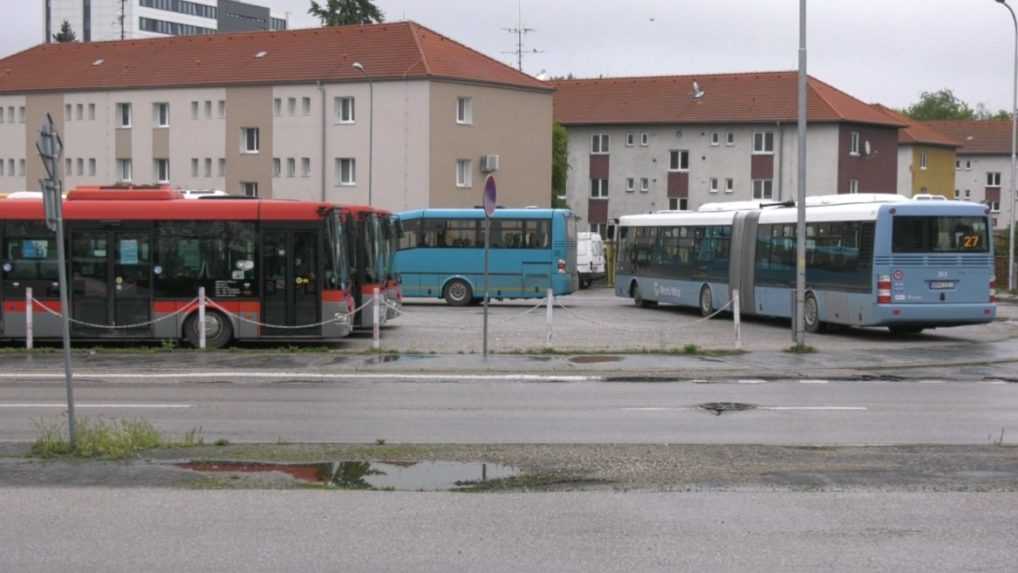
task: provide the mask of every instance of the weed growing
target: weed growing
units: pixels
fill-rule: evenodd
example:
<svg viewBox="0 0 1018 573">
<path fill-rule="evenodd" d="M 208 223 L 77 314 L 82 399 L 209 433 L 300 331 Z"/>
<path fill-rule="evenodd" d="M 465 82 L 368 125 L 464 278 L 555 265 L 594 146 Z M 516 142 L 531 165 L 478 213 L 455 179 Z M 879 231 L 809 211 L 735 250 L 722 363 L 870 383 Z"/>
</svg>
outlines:
<svg viewBox="0 0 1018 573">
<path fill-rule="evenodd" d="M 66 423 L 56 423 L 39 420 L 35 422 L 40 435 L 32 445 L 30 455 L 42 458 L 49 458 L 65 456 L 84 458 L 123 459 L 133 457 L 144 451 L 162 447 L 196 447 L 204 444 L 204 435 L 201 428 L 192 429 L 179 440 L 173 441 L 165 440 L 161 433 L 148 421 L 141 419 L 117 419 L 113 420 L 78 418 L 76 430 L 76 442 L 73 448 L 68 440 L 68 432 Z"/>
</svg>

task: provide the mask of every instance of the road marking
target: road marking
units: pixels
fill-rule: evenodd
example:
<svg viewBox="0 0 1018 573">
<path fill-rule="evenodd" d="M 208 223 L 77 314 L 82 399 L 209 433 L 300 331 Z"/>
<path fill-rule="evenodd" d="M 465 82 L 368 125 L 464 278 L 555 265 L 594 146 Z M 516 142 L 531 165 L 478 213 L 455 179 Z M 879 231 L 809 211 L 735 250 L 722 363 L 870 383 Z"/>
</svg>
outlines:
<svg viewBox="0 0 1018 573">
<path fill-rule="evenodd" d="M 142 404 L 120 403 L 83 403 L 75 402 L 75 408 L 93 408 L 116 409 L 182 409 L 191 408 L 191 404 Z M 0 408 L 17 409 L 42 408 L 66 408 L 67 404 L 63 402 L 17 403 L 4 403 L 0 402 Z"/>
<path fill-rule="evenodd" d="M 943 380 L 921 380 L 917 382 L 920 384 L 943 384 L 947 383 Z"/>
<path fill-rule="evenodd" d="M 228 378 L 334 380 L 440 380 L 450 381 L 469 380 L 492 381 L 545 381 L 568 382 L 595 382 L 604 381 L 604 376 L 517 374 L 406 374 L 384 373 L 323 373 L 301 372 L 265 372 L 221 371 L 222 372 L 138 373 L 118 373 L 76 372 L 75 378 L 94 378 L 116 380 L 152 379 L 163 380 L 189 379 Z M 32 372 L 30 373 L 0 373 L 0 379 L 27 380 L 39 380 L 64 379 L 64 373 Z"/>
<path fill-rule="evenodd" d="M 691 407 L 626 407 L 621 410 L 628 411 L 658 412 L 663 411 L 674 411 L 694 409 Z"/>
<path fill-rule="evenodd" d="M 763 384 L 767 383 L 767 380 L 759 379 L 741 379 L 736 382 L 739 384 Z"/>
<path fill-rule="evenodd" d="M 800 384 L 827 384 L 830 382 L 827 380 L 805 379 L 799 381 Z"/>
<path fill-rule="evenodd" d="M 783 411 L 867 411 L 868 407 L 858 406 L 768 406 L 764 407 L 760 407 L 758 408 L 764 410 Z"/>
</svg>

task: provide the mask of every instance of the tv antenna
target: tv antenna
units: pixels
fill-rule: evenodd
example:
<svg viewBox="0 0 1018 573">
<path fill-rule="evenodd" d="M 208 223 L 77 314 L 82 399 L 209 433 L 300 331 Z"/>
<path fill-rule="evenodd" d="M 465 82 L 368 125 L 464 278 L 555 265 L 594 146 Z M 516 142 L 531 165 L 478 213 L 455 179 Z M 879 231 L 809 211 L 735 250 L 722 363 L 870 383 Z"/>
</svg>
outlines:
<svg viewBox="0 0 1018 573">
<path fill-rule="evenodd" d="M 502 53 L 515 55 L 517 60 L 517 67 L 520 72 L 523 72 L 524 64 L 524 56 L 527 54 L 539 54 L 544 52 L 536 49 L 525 49 L 526 36 L 530 33 L 536 32 L 536 29 L 527 27 L 523 24 L 521 1 L 518 4 L 518 16 L 517 25 L 514 27 L 503 28 L 503 30 L 516 36 L 516 48 L 511 51 L 507 51 Z"/>
</svg>

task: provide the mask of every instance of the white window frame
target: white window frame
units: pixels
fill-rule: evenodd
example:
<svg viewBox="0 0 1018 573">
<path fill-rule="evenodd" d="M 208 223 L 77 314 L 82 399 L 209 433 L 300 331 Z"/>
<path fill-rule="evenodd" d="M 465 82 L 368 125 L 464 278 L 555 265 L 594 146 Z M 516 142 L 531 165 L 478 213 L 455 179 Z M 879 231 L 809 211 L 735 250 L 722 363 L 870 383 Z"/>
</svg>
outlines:
<svg viewBox="0 0 1018 573">
<path fill-rule="evenodd" d="M 310 116 L 311 112 L 312 102 L 310 97 L 304 96 L 306 97 L 302 97 L 302 104 L 301 102 L 302 114 L 305 116 Z"/>
<path fill-rule="evenodd" d="M 79 177 L 84 176 L 85 172 L 85 163 L 84 158 L 76 158 L 77 174 Z"/>
<path fill-rule="evenodd" d="M 591 155 L 605 155 L 610 153 L 610 136 L 606 133 L 596 133 L 591 136 Z"/>
<path fill-rule="evenodd" d="M 629 178 L 626 178 L 626 184 L 625 188 L 626 192 L 634 192 L 635 190 L 635 178 L 631 177 L 627 177 Z"/>
<path fill-rule="evenodd" d="M 204 159 L 204 172 L 203 174 L 205 178 L 212 178 L 212 158 L 208 157 Z"/>
<path fill-rule="evenodd" d="M 73 120 L 73 105 L 69 103 L 66 103 L 64 113 L 65 121 L 69 122 Z"/>
<path fill-rule="evenodd" d="M 986 180 L 987 182 L 986 187 L 1001 187 L 1001 172 L 989 172 L 988 170 Z"/>
<path fill-rule="evenodd" d="M 218 158 L 217 167 L 217 177 L 226 177 L 226 172 L 227 166 L 226 159 L 221 157 L 222 158 Z"/>
<path fill-rule="evenodd" d="M 75 117 L 76 121 L 83 121 L 85 118 L 85 109 L 83 103 L 76 103 L 76 113 Z"/>
<path fill-rule="evenodd" d="M 26 160 L 22 158 L 18 160 L 18 177 L 26 177 Z"/>
<path fill-rule="evenodd" d="M 171 178 L 170 167 L 170 159 L 154 159 L 154 176 L 158 183 L 163 184 L 169 183 Z M 162 173 L 164 164 L 165 166 L 165 175 Z"/>
<path fill-rule="evenodd" d="M 282 162 L 281 158 L 275 157 L 273 159 L 273 177 L 277 178 L 281 177 L 282 173 Z"/>
<path fill-rule="evenodd" d="M 635 133 L 631 132 L 627 132 L 625 139 L 625 147 L 631 147 L 635 146 Z"/>
<path fill-rule="evenodd" d="M 849 189 L 848 194 L 858 194 L 860 191 L 860 181 L 854 178 L 849 180 Z"/>
<path fill-rule="evenodd" d="M 959 199 L 961 194 L 959 189 L 955 189 L 954 192 L 954 196 L 955 200 L 957 200 Z"/>
<path fill-rule="evenodd" d="M 125 159 L 117 159 L 116 162 L 118 181 L 124 183 L 129 183 L 133 181 L 133 164 L 131 158 Z"/>
<path fill-rule="evenodd" d="M 287 97 L 287 111 L 289 116 L 295 116 L 297 111 L 297 97 Z"/>
<path fill-rule="evenodd" d="M 774 131 L 758 131 L 753 133 L 753 155 L 774 155 Z M 768 146 L 768 139 L 770 144 Z"/>
<path fill-rule="evenodd" d="M 302 177 L 307 178 L 311 177 L 312 170 L 311 159 L 310 157 L 303 157 L 301 160 L 301 173 Z"/>
<path fill-rule="evenodd" d="M 715 131 L 711 133 L 710 146 L 715 147 L 720 146 L 721 142 L 720 133 Z"/>
<path fill-rule="evenodd" d="M 226 100 L 218 100 L 217 106 L 217 110 L 218 118 L 221 119 L 225 118 L 226 112 Z"/>
<path fill-rule="evenodd" d="M 334 98 L 334 103 L 336 119 L 339 124 L 356 124 L 356 109 L 355 98 L 352 96 L 342 96 Z"/>
<path fill-rule="evenodd" d="M 734 146 L 735 144 L 735 136 L 734 132 L 730 131 L 728 131 L 726 137 L 726 146 Z"/>
<path fill-rule="evenodd" d="M 200 173 L 200 162 L 199 158 L 192 158 L 191 161 L 192 174 L 192 178 L 198 178 Z"/>
<path fill-rule="evenodd" d="M 206 119 L 212 119 L 213 115 L 212 100 L 205 100 L 204 103 L 205 115 Z"/>
<path fill-rule="evenodd" d="M 242 154 L 253 155 L 260 153 L 260 128 L 254 127 L 243 127 L 241 130 L 241 148 L 240 150 Z"/>
<path fill-rule="evenodd" d="M 861 135 L 859 131 L 852 131 L 850 134 L 850 141 L 849 154 L 853 156 L 860 156 L 861 140 Z"/>
<path fill-rule="evenodd" d="M 96 103 L 88 103 L 88 120 L 93 121 L 96 119 Z"/>
<path fill-rule="evenodd" d="M 999 213 L 1000 211 L 1000 201 L 996 201 L 994 202 L 989 202 L 990 209 L 992 213 Z"/>
<path fill-rule="evenodd" d="M 645 193 L 649 192 L 650 186 L 650 179 L 647 177 L 642 177 L 640 180 L 640 189 L 641 193 Z"/>
<path fill-rule="evenodd" d="M 192 120 L 195 121 L 199 120 L 200 116 L 200 105 L 201 107 L 200 101 L 194 99 L 191 103 Z"/>
<path fill-rule="evenodd" d="M 669 172 L 689 172 L 690 161 L 689 150 L 674 149 L 669 151 Z M 683 158 L 685 158 L 685 167 L 682 166 L 683 162 Z M 675 160 L 673 163 L 673 156 Z"/>
<path fill-rule="evenodd" d="M 473 112 L 472 97 L 465 96 L 457 97 L 456 112 L 456 123 L 460 125 L 473 125 Z"/>
<path fill-rule="evenodd" d="M 928 151 L 920 151 L 920 170 L 927 170 L 928 166 Z"/>
<path fill-rule="evenodd" d="M 153 104 L 154 106 L 154 127 L 159 128 L 170 128 L 170 104 L 167 102 L 157 102 Z"/>
<path fill-rule="evenodd" d="M 241 196 L 246 197 L 257 198 L 259 193 L 258 184 L 257 182 L 240 182 L 241 192 Z"/>
<path fill-rule="evenodd" d="M 965 169 L 967 170 L 971 170 L 972 168 L 972 161 L 970 160 L 966 160 L 966 164 Z"/>
<path fill-rule="evenodd" d="M 287 177 L 292 178 L 296 177 L 296 158 L 292 157 L 287 158 Z"/>
<path fill-rule="evenodd" d="M 601 178 L 591 178 L 591 184 L 590 197 L 597 199 L 604 199 L 608 198 L 608 180 Z"/>
<path fill-rule="evenodd" d="M 456 170 L 455 174 L 456 186 L 458 188 L 472 188 L 472 161 L 469 159 L 456 159 Z"/>
<path fill-rule="evenodd" d="M 734 178 L 729 177 L 725 179 L 725 193 L 730 194 L 734 192 Z"/>
<path fill-rule="evenodd" d="M 970 189 L 966 189 L 965 192 L 965 198 L 967 199 L 971 198 L 971 191 Z"/>
<path fill-rule="evenodd" d="M 709 182 L 709 192 L 713 194 L 717 194 L 720 189 L 720 181 L 718 177 L 710 177 Z"/>
<path fill-rule="evenodd" d="M 753 199 L 760 200 L 773 199 L 773 179 L 753 179 Z M 768 195 L 767 191 L 768 183 L 770 183 L 770 192 Z"/>
<path fill-rule="evenodd" d="M 356 162 L 356 158 L 338 158 L 335 160 L 336 176 L 337 186 L 346 187 L 353 187 L 357 185 Z M 347 175 L 350 176 L 344 180 L 343 171 L 344 164 L 348 166 Z"/>
<path fill-rule="evenodd" d="M 273 101 L 273 113 L 274 117 L 282 117 L 282 98 L 276 97 Z"/>
<path fill-rule="evenodd" d="M 18 123 L 23 124 L 25 123 L 26 115 L 26 107 L 24 106 L 19 106 L 18 109 Z"/>
<path fill-rule="evenodd" d="M 646 131 L 641 133 L 640 146 L 643 147 L 647 147 L 649 144 L 649 135 Z"/>
<path fill-rule="evenodd" d="M 117 121 L 117 127 L 123 129 L 129 129 L 133 127 L 133 107 L 131 103 L 128 102 L 116 103 Z"/>
</svg>

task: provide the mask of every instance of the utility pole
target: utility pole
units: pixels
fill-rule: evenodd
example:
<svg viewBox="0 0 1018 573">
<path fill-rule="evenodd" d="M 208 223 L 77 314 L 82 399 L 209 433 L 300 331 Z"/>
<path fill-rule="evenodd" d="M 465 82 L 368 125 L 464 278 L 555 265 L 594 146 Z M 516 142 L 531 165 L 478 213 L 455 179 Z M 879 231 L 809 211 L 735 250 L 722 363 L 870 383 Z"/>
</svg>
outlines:
<svg viewBox="0 0 1018 573">
<path fill-rule="evenodd" d="M 537 31 L 535 29 L 523 26 L 521 0 L 518 4 L 518 16 L 517 25 L 514 27 L 503 28 L 503 30 L 516 36 L 516 49 L 503 53 L 515 55 L 517 60 L 517 67 L 520 72 L 523 72 L 524 60 L 524 55 L 529 53 L 536 54 L 543 53 L 536 49 L 527 51 L 525 48 L 525 41 L 527 34 Z"/>
<path fill-rule="evenodd" d="M 806 256 L 806 181 L 807 137 L 807 80 L 806 15 L 806 0 L 800 0 L 799 33 L 798 111 L 798 171 L 797 182 L 796 271 L 795 309 L 794 320 L 794 340 L 797 345 L 805 345 L 804 327 Z"/>
<path fill-rule="evenodd" d="M 126 37 L 126 0 L 121 0 L 120 15 L 119 17 L 121 33 L 120 34 L 120 39 L 125 41 Z"/>
</svg>

